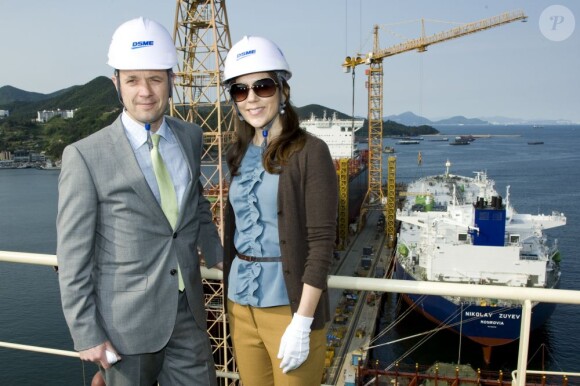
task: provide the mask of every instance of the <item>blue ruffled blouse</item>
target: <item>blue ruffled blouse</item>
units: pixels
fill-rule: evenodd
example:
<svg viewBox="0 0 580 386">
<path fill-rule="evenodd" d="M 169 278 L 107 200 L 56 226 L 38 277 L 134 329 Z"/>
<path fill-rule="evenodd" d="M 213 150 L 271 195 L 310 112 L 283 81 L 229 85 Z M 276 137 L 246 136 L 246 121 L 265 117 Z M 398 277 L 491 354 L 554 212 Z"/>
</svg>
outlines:
<svg viewBox="0 0 580 386">
<path fill-rule="evenodd" d="M 277 257 L 281 255 L 279 241 L 277 210 L 277 198 L 279 175 L 267 173 L 263 168 L 261 147 L 250 144 L 242 160 L 239 170 L 240 174 L 234 177 L 230 186 L 229 196 L 235 215 L 236 231 L 234 237 L 234 243 L 237 251 L 245 255 L 257 257 Z M 247 262 L 236 257 L 233 261 L 229 277 L 228 298 L 236 303 L 256 307 L 269 307 L 289 304 L 287 292 L 284 280 L 281 262 Z"/>
</svg>

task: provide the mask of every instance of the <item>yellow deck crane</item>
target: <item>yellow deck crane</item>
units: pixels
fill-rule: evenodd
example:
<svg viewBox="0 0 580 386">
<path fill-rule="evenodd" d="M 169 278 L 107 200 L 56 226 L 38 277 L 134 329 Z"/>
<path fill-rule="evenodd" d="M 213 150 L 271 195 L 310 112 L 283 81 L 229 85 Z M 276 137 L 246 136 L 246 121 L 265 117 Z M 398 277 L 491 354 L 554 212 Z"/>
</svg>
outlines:
<svg viewBox="0 0 580 386">
<path fill-rule="evenodd" d="M 368 90 L 368 143 L 369 149 L 368 162 L 369 182 L 361 213 L 371 210 L 386 211 L 387 224 L 386 229 L 389 245 L 393 246 L 395 234 L 395 195 L 394 191 L 395 183 L 395 157 L 389 157 L 389 165 L 387 186 L 386 209 L 382 186 L 383 95 L 383 59 L 395 55 L 414 50 L 424 53 L 429 45 L 439 43 L 516 21 L 526 21 L 527 17 L 522 10 L 502 13 L 496 16 L 458 26 L 449 30 L 426 36 L 424 32 L 424 25 L 422 36 L 384 49 L 379 48 L 379 26 L 375 24 L 373 50 L 365 55 L 358 54 L 353 57 L 347 57 L 342 65 L 347 73 L 361 65 L 366 65 L 370 67 L 366 71 L 368 78 L 367 86 Z"/>
</svg>

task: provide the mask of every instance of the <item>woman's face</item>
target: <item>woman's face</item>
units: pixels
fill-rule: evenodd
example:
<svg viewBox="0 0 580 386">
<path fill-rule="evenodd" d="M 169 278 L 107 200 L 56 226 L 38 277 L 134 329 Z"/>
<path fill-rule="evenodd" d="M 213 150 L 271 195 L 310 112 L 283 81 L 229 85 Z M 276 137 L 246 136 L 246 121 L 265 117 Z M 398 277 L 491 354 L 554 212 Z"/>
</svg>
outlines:
<svg viewBox="0 0 580 386">
<path fill-rule="evenodd" d="M 272 88 L 272 81 L 276 83 L 269 73 L 265 72 L 248 74 L 238 77 L 232 87 L 237 88 L 236 84 L 247 90 L 247 97 L 243 100 L 236 103 L 240 113 L 246 122 L 255 128 L 261 129 L 277 116 L 279 105 L 279 87 Z M 240 92 L 243 97 L 244 92 Z"/>
</svg>

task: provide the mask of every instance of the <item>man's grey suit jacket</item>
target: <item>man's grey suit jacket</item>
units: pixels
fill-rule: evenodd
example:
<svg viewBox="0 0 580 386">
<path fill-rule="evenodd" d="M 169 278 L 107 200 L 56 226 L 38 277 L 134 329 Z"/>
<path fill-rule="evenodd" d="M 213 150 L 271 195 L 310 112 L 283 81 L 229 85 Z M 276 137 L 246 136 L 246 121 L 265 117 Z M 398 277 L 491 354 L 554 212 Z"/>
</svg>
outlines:
<svg viewBox="0 0 580 386">
<path fill-rule="evenodd" d="M 63 311 L 74 342 L 75 349 L 81 351 L 110 340 L 120 354 L 135 354 L 158 351 L 166 345 L 173 329 L 177 310 L 178 276 L 174 273 L 179 263 L 183 275 L 189 305 L 200 328 L 206 329 L 206 322 L 198 247 L 204 255 L 208 268 L 222 260 L 222 249 L 220 239 L 212 219 L 209 202 L 203 197 L 200 179 L 200 157 L 202 149 L 202 130 L 197 126 L 169 117 L 165 118 L 181 147 L 190 172 L 190 181 L 183 198 L 175 231 L 170 225 L 142 173 L 119 117 L 113 124 L 65 148 L 59 182 L 59 198 L 57 222 L 57 255 L 59 266 L 59 279 Z"/>
</svg>

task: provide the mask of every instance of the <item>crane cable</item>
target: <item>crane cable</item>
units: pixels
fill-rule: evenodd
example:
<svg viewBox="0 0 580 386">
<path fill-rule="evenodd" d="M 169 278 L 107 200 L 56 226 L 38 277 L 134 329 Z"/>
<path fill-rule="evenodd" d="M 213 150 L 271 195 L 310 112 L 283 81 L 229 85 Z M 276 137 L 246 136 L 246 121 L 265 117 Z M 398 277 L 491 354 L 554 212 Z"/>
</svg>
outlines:
<svg viewBox="0 0 580 386">
<path fill-rule="evenodd" d="M 413 307 L 409 307 L 408 309 L 401 314 L 393 321 L 386 327 L 383 329 L 378 333 L 373 338 L 369 340 L 369 344 L 373 344 L 375 342 L 391 330 L 398 324 L 404 320 L 408 314 L 412 312 L 414 309 Z M 422 295 L 417 301 L 418 302 L 422 301 L 423 299 L 426 295 Z M 403 297 L 399 297 L 398 304 L 399 305 L 401 300 L 399 300 Z M 368 347 L 371 348 L 371 346 Z"/>
</svg>

